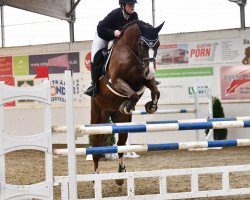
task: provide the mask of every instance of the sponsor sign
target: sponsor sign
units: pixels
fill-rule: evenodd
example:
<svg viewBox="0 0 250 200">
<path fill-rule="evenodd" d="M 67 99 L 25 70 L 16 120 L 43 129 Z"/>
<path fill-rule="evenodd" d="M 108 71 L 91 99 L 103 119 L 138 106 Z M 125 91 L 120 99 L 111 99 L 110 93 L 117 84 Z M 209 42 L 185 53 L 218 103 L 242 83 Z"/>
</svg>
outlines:
<svg viewBox="0 0 250 200">
<path fill-rule="evenodd" d="M 54 54 L 34 55 L 30 55 L 29 58 L 29 74 L 32 75 L 36 75 L 37 73 L 37 71 L 33 68 L 42 67 L 48 67 L 48 72 L 49 74 L 53 74 L 64 73 L 65 69 L 70 68 L 75 73 L 80 72 L 79 59 L 79 52 L 75 52 L 71 53 L 66 53 Z"/>
<path fill-rule="evenodd" d="M 84 61 L 85 65 L 85 66 L 87 69 L 87 70 L 91 71 L 91 52 L 88 52 L 86 56 Z"/>
<path fill-rule="evenodd" d="M 249 66 L 234 66 L 232 67 L 223 67 L 220 69 L 221 89 L 221 96 L 222 100 L 233 100 L 246 99 L 250 99 L 250 70 Z"/>
<path fill-rule="evenodd" d="M 13 56 L 13 72 L 14 76 L 20 76 L 29 75 L 29 61 L 28 56 Z"/>
<path fill-rule="evenodd" d="M 10 56 L 6 57 L 0 57 L 0 78 L 6 78 L 13 77 L 12 72 L 12 57 Z"/>
</svg>

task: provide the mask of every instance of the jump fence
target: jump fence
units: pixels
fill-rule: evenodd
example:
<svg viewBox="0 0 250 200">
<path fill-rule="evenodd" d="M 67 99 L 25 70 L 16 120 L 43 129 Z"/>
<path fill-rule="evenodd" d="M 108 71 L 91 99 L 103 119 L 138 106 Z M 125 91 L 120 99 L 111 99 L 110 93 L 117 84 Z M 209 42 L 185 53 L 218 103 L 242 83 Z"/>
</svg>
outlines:
<svg viewBox="0 0 250 200">
<path fill-rule="evenodd" d="M 68 143 L 68 176 L 53 176 L 52 154 L 51 127 L 50 94 L 50 84 L 46 82 L 40 86 L 35 86 L 31 88 L 18 88 L 7 86 L 0 82 L 0 162 L 0 196 L 1 200 L 14 199 L 30 199 L 34 198 L 41 199 L 53 199 L 53 185 L 61 184 L 61 197 L 63 200 L 78 199 L 77 190 L 77 182 L 94 182 L 95 199 L 122 200 L 157 199 L 177 199 L 207 197 L 250 194 L 250 188 L 231 188 L 229 174 L 233 172 L 250 172 L 250 165 L 242 165 L 213 167 L 182 169 L 174 169 L 149 171 L 117 173 L 77 175 L 76 164 L 75 134 L 73 100 L 73 95 L 72 72 L 67 69 L 65 73 L 66 91 L 66 111 Z M 124 125 L 118 124 L 99 126 L 84 126 L 78 127 L 79 135 L 90 134 L 105 134 L 127 132 L 150 132 L 166 130 L 181 130 L 202 129 L 207 128 L 211 129 L 230 128 L 241 128 L 250 127 L 250 121 L 248 117 L 240 118 L 228 118 L 228 121 L 207 119 L 207 121 L 198 121 L 181 122 L 179 121 L 162 123 L 128 124 Z M 4 128 L 4 119 L 3 104 L 11 100 L 27 99 L 36 100 L 45 103 L 44 114 L 44 132 L 33 136 L 23 136 L 13 137 L 6 134 Z M 40 183 L 29 185 L 11 185 L 6 183 L 5 178 L 5 153 L 22 149 L 37 149 L 45 152 L 46 180 Z M 121 153 L 135 151 L 146 151 L 167 150 L 197 148 L 213 147 L 250 146 L 250 139 L 239 139 L 237 140 L 213 141 L 206 141 L 182 143 L 176 143 L 156 144 L 109 147 L 104 147 L 86 148 L 82 149 L 82 153 L 86 155 L 91 154 L 97 154 L 106 152 Z M 102 181 L 113 179 L 127 179 L 127 196 L 102 198 Z M 159 181 L 159 194 L 145 195 L 135 195 L 135 178 L 157 177 Z M 168 187 L 167 183 L 168 177 L 178 176 L 185 175 L 190 176 L 191 190 L 187 192 L 172 193 L 168 191 Z M 212 174 L 217 173 L 221 174 L 221 189 L 200 191 L 199 188 L 199 176 L 203 174 Z"/>
<path fill-rule="evenodd" d="M 44 199 L 53 200 L 53 182 L 54 184 L 53 175 L 52 148 L 51 115 L 51 108 L 50 85 L 49 81 L 45 81 L 42 85 L 25 88 L 9 86 L 4 84 L 4 82 L 0 82 L 0 200 L 23 199 Z M 5 131 L 4 122 L 4 103 L 16 100 L 20 100 L 25 99 L 38 101 L 44 104 L 44 131 L 41 133 L 34 133 L 34 135 L 28 136 L 16 136 L 9 134 Z M 10 184 L 6 183 L 6 173 L 5 175 L 6 168 L 5 153 L 12 152 L 18 150 L 22 150 L 25 149 L 30 149 L 43 151 L 45 154 L 45 181 L 38 183 L 30 185 L 18 185 Z"/>
</svg>

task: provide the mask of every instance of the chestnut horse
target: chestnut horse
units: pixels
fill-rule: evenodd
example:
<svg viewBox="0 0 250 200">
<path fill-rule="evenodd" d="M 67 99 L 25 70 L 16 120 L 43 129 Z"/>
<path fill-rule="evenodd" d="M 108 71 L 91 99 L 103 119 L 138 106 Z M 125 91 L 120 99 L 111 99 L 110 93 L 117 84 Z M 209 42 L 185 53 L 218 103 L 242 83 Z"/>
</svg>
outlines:
<svg viewBox="0 0 250 200">
<path fill-rule="evenodd" d="M 91 124 L 107 123 L 111 117 L 112 123 L 125 122 L 131 122 L 132 118 L 131 114 L 134 109 L 136 104 L 142 95 L 145 87 L 149 88 L 151 92 L 151 100 L 145 106 L 147 113 L 154 113 L 157 109 L 157 105 L 160 94 L 156 84 L 156 81 L 154 77 L 155 71 L 155 60 L 158 48 L 160 44 L 158 34 L 164 23 L 156 28 L 139 20 L 128 23 L 125 27 L 123 27 L 120 38 L 115 41 L 109 63 L 109 66 L 105 74 L 99 79 L 99 91 L 96 97 L 91 97 Z M 105 135 L 93 135 L 93 147 L 105 146 Z M 127 133 L 120 133 L 117 145 L 121 146 L 126 144 L 127 137 Z M 123 160 L 123 154 L 119 152 L 119 172 L 125 172 L 125 166 Z M 93 155 L 94 167 L 95 173 L 98 173 L 98 162 L 101 155 Z"/>
</svg>

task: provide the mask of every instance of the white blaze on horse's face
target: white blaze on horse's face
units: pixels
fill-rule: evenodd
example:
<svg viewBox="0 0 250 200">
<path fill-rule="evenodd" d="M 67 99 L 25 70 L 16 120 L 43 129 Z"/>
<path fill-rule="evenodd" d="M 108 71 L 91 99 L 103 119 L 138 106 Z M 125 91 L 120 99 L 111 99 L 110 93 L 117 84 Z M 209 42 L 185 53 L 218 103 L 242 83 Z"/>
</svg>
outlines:
<svg viewBox="0 0 250 200">
<path fill-rule="evenodd" d="M 146 73 L 145 73 L 147 81 L 148 80 L 150 80 L 154 78 L 155 71 L 154 66 L 154 62 L 152 61 L 150 61 L 148 67 L 146 67 Z M 149 58 L 154 58 L 154 52 L 153 48 L 149 48 L 149 51 L 148 52 Z"/>
</svg>

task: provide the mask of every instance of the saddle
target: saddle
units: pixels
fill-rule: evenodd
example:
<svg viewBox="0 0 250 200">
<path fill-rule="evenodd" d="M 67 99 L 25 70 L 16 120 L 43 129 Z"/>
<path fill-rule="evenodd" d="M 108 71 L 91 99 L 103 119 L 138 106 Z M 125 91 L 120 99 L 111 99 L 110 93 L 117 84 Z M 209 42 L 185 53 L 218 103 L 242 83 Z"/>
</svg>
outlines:
<svg viewBox="0 0 250 200">
<path fill-rule="evenodd" d="M 104 48 L 100 50 L 96 53 L 96 57 L 99 59 L 97 59 L 98 71 L 100 73 L 97 73 L 101 76 L 105 75 L 108 69 L 110 58 L 112 54 L 113 46 L 110 49 Z"/>
</svg>

